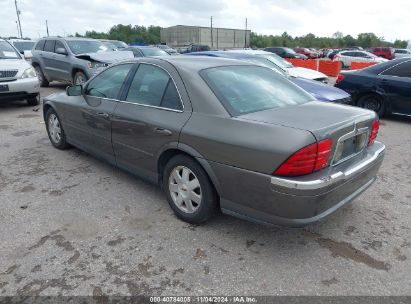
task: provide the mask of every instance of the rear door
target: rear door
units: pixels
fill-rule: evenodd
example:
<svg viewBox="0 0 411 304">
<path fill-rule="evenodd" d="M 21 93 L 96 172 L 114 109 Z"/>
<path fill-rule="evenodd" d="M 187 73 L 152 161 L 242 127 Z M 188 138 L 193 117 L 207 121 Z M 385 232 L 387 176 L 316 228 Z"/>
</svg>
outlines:
<svg viewBox="0 0 411 304">
<path fill-rule="evenodd" d="M 54 69 L 55 77 L 56 80 L 61 80 L 70 81 L 72 80 L 71 73 L 71 67 L 70 58 L 68 54 L 68 50 L 66 46 L 64 45 L 62 41 L 58 40 L 56 40 L 54 51 L 54 54 L 52 60 L 52 64 Z M 67 55 L 59 54 L 55 53 L 58 48 L 66 49 Z"/>
<path fill-rule="evenodd" d="M 394 113 L 409 115 L 411 115 L 411 61 L 406 61 L 391 68 L 381 73 L 379 77 L 380 78 L 381 86 L 387 95 L 391 105 L 392 111 Z"/>
<path fill-rule="evenodd" d="M 55 48 L 55 40 L 53 39 L 47 39 L 45 43 L 43 51 L 41 54 L 44 64 L 43 71 L 46 75 L 47 79 L 50 81 L 58 79 L 57 76 L 55 64 L 54 60 L 55 56 L 54 50 Z"/>
<path fill-rule="evenodd" d="M 182 82 L 175 68 L 166 62 L 152 65 L 148 59 L 147 63 L 140 63 L 136 72 L 130 81 L 129 87 L 115 110 L 112 125 L 112 137 L 117 165 L 143 177 L 156 181 L 156 164 L 159 153 L 168 146 L 176 147 L 179 139 L 180 131 L 191 115 L 191 107 Z"/>
</svg>

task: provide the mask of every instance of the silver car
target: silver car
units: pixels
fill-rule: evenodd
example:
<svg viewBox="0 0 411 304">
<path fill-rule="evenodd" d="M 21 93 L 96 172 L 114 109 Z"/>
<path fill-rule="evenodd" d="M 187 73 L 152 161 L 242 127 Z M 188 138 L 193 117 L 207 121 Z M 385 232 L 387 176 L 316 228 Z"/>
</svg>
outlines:
<svg viewBox="0 0 411 304">
<path fill-rule="evenodd" d="M 5 100 L 19 100 L 26 99 L 29 105 L 39 105 L 39 94 L 40 88 L 36 73 L 33 67 L 21 56 L 20 52 L 5 40 L 0 39 L 0 101 Z"/>
<path fill-rule="evenodd" d="M 178 217 L 188 222 L 198 224 L 208 219 L 218 210 L 228 214 L 263 223 L 293 226 L 306 225 L 322 219 L 353 200 L 374 182 L 384 156 L 385 146 L 375 140 L 378 132 L 379 122 L 375 112 L 359 108 L 320 102 L 284 77 L 268 68 L 236 60 L 197 56 L 170 56 L 159 58 L 142 58 L 113 65 L 82 85 L 68 87 L 67 92 L 47 96 L 44 106 L 44 116 L 50 141 L 59 150 L 73 145 L 114 165 L 160 185 L 164 190 L 170 206 Z"/>
</svg>

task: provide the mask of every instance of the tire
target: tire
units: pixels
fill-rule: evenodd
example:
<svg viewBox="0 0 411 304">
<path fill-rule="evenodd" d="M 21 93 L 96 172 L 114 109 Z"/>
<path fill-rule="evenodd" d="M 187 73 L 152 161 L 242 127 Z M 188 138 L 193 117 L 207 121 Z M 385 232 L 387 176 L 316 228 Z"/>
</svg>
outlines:
<svg viewBox="0 0 411 304">
<path fill-rule="evenodd" d="M 28 98 L 27 100 L 27 104 L 30 106 L 36 106 L 40 104 L 40 95 L 36 95 L 35 97 Z"/>
<path fill-rule="evenodd" d="M 184 155 L 177 155 L 170 159 L 164 169 L 162 183 L 168 202 L 178 218 L 192 224 L 200 224 L 206 221 L 216 213 L 218 198 L 216 191 L 204 169 L 193 159 Z"/>
<path fill-rule="evenodd" d="M 343 62 L 341 60 L 340 64 L 341 62 L 341 69 L 344 69 L 345 67 Z"/>
<path fill-rule="evenodd" d="M 357 105 L 363 108 L 371 110 L 377 113 L 379 117 L 383 116 L 385 112 L 385 105 L 384 101 L 382 97 L 376 94 L 367 94 L 363 96 L 361 96 L 358 100 Z"/>
<path fill-rule="evenodd" d="M 81 71 L 77 71 L 79 72 L 76 72 L 73 78 L 73 84 L 75 85 L 84 84 L 88 79 L 86 75 Z"/>
<path fill-rule="evenodd" d="M 35 68 L 39 83 L 41 87 L 47 87 L 49 86 L 49 82 L 44 75 L 44 74 L 40 66 L 37 65 L 33 68 Z"/>
<path fill-rule="evenodd" d="M 65 133 L 61 124 L 60 119 L 54 109 L 50 108 L 47 110 L 46 117 L 46 127 L 49 138 L 53 146 L 58 149 L 63 150 L 68 148 L 69 144 L 67 143 Z"/>
</svg>

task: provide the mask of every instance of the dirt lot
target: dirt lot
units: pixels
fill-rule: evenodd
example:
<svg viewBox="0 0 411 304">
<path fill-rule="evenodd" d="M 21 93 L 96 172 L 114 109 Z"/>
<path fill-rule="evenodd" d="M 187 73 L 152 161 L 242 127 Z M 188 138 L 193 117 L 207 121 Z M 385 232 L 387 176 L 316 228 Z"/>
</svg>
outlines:
<svg viewBox="0 0 411 304">
<path fill-rule="evenodd" d="M 103 294 L 192 295 L 348 295 L 411 295 L 411 135 L 411 120 L 395 117 L 383 119 L 379 139 L 387 145 L 387 154 L 377 182 L 353 203 L 321 223 L 301 230 L 269 228 L 222 215 L 199 227 L 189 225 L 175 218 L 160 190 L 155 187 L 106 164 L 76 149 L 60 151 L 53 148 L 47 138 L 41 112 L 18 102 L 0 105 L 0 295 L 99 295 Z M 64 86 L 58 85 L 42 91 L 43 97 L 54 91 L 62 91 Z"/>
</svg>

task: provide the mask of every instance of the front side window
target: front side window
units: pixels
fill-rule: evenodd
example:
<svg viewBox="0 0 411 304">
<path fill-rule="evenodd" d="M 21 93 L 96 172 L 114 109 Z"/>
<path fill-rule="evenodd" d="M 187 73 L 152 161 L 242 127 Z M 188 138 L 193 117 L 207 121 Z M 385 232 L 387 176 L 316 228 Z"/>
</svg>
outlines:
<svg viewBox="0 0 411 304">
<path fill-rule="evenodd" d="M 156 66 L 141 63 L 135 75 L 126 98 L 126 101 L 138 104 L 178 110 L 182 110 L 182 105 L 175 85 L 169 74 L 162 69 Z"/>
<path fill-rule="evenodd" d="M 402 63 L 395 66 L 383 72 L 382 75 L 394 76 L 399 77 L 404 77 L 411 78 L 411 61 L 407 61 L 407 62 Z"/>
<path fill-rule="evenodd" d="M 263 110 L 301 104 L 311 101 L 313 97 L 298 87 L 282 76 L 267 68 L 255 66 L 229 66 L 225 67 L 219 67 L 207 69 L 200 72 L 200 74 L 217 97 L 231 115 L 236 116 Z"/>
<path fill-rule="evenodd" d="M 0 59 L 19 59 L 22 57 L 16 51 L 8 42 L 4 41 L 0 41 Z"/>
<path fill-rule="evenodd" d="M 60 48 L 67 50 L 66 49 L 63 43 L 62 42 L 57 40 L 55 46 L 55 51 Z"/>
<path fill-rule="evenodd" d="M 133 64 L 120 64 L 107 69 L 101 73 L 91 80 L 87 87 L 86 91 L 86 95 L 104 98 L 114 99 L 118 99 L 121 88 Z"/>
</svg>

